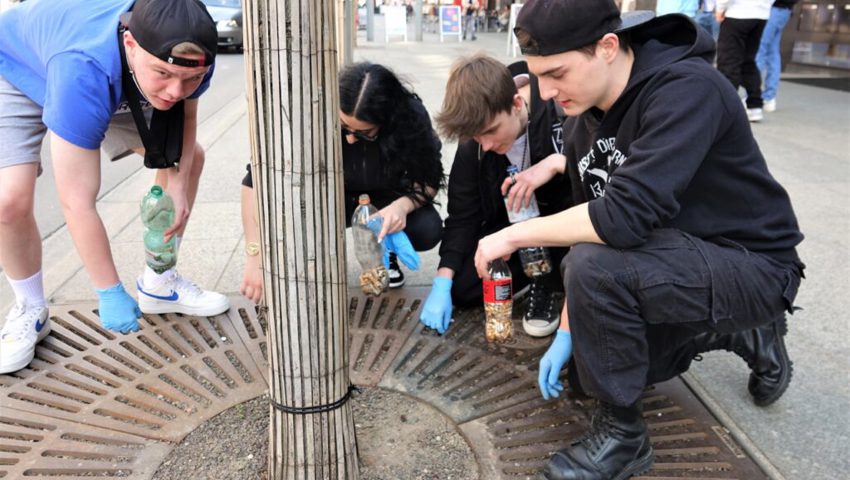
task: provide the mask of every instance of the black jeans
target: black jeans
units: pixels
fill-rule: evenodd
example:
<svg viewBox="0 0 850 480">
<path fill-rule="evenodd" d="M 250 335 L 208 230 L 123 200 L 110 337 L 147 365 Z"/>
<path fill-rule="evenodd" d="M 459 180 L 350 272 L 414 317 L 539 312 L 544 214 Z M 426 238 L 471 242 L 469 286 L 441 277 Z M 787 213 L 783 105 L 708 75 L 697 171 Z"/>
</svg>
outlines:
<svg viewBox="0 0 850 480">
<path fill-rule="evenodd" d="M 767 20 L 726 18 L 721 24 L 717 45 L 717 68 L 723 75 L 727 77 L 736 89 L 741 85 L 745 88 L 747 95 L 747 108 L 762 108 L 763 104 L 761 85 L 761 77 L 755 61 L 759 49 L 762 32 Z"/>
<path fill-rule="evenodd" d="M 601 400 L 620 406 L 633 405 L 647 385 L 669 379 L 687 370 L 696 352 L 693 337 L 702 332 L 728 333 L 750 329 L 776 321 L 792 308 L 802 274 L 803 263 L 782 264 L 764 255 L 751 252 L 733 242 L 714 243 L 701 240 L 677 230 L 665 229 L 654 232 L 643 246 L 626 251 L 595 244 L 580 244 L 572 247 L 562 264 L 575 357 L 581 383 L 587 393 Z"/>
<path fill-rule="evenodd" d="M 440 241 L 442 237 L 443 227 L 442 219 L 433 204 L 428 204 L 415 210 L 407 216 L 405 231 L 412 245 L 416 251 L 426 251 L 435 247 Z M 372 204 L 379 210 L 387 206 L 398 197 L 394 195 L 388 195 L 370 194 Z M 357 198 L 359 194 L 353 195 L 346 192 L 346 227 L 350 227 L 352 215 L 357 205 Z"/>
</svg>

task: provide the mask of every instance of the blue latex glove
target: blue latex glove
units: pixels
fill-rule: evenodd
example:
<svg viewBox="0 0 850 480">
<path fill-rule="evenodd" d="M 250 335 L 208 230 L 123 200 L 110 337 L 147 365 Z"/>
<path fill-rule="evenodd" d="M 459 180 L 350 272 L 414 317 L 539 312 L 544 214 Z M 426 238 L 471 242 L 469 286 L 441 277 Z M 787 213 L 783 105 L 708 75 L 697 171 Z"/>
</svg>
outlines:
<svg viewBox="0 0 850 480">
<path fill-rule="evenodd" d="M 125 290 L 122 283 L 120 282 L 114 286 L 106 289 L 96 289 L 99 299 L 99 313 L 102 325 L 109 330 L 125 333 L 135 332 L 139 330 L 139 325 L 137 320 L 142 314 L 135 299 L 132 298 Z"/>
<path fill-rule="evenodd" d="M 376 216 L 371 218 L 367 221 L 366 227 L 370 230 L 375 234 L 376 238 L 380 233 L 382 226 L 382 222 L 383 218 L 380 216 Z"/>
<path fill-rule="evenodd" d="M 400 261 L 411 270 L 418 270 L 420 263 L 420 257 L 413 247 L 408 237 L 404 231 L 398 231 L 398 232 L 387 234 L 383 242 L 385 247 L 384 252 L 384 260 L 385 266 L 389 267 L 389 253 L 391 252 L 396 254 L 399 261 Z"/>
<path fill-rule="evenodd" d="M 383 259 L 385 267 L 389 268 L 389 253 L 395 253 L 400 261 L 411 270 L 418 270 L 420 263 L 420 257 L 413 247 L 404 231 L 401 231 L 393 233 L 387 234 L 381 243 L 383 248 Z M 371 218 L 366 225 L 376 236 L 380 233 L 382 225 L 382 217 L 378 216 Z"/>
<path fill-rule="evenodd" d="M 547 351 L 540 360 L 539 367 L 538 384 L 544 400 L 557 397 L 564 388 L 558 378 L 561 370 L 570 358 L 572 350 L 572 344 L 570 332 L 559 329 L 553 342 Z"/>
<path fill-rule="evenodd" d="M 433 281 L 433 285 L 428 297 L 425 302 L 420 315 L 420 321 L 425 325 L 436 330 L 441 334 L 445 333 L 449 325 L 452 321 L 452 311 L 451 288 L 453 283 L 452 279 L 440 276 L 436 276 Z"/>
</svg>

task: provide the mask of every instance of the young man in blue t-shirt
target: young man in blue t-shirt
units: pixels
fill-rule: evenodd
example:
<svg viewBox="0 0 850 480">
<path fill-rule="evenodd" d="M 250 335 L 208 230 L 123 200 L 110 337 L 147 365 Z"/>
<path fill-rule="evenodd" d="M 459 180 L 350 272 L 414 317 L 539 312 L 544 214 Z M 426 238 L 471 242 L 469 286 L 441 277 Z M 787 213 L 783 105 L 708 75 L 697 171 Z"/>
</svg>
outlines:
<svg viewBox="0 0 850 480">
<path fill-rule="evenodd" d="M 164 186 L 175 202 L 175 221 L 165 234 L 180 240 L 193 204 L 205 155 L 196 141 L 197 99 L 208 87 L 217 45 L 216 25 L 199 0 L 68 0 L 61 2 L 34 0 L 0 14 L 0 263 L 16 295 L 16 303 L 0 331 L 0 374 L 20 370 L 32 360 L 36 343 L 47 335 L 50 329 L 41 273 L 41 241 L 33 213 L 35 182 L 40 172 L 40 151 L 44 135 L 48 134 L 58 193 L 72 238 L 98 294 L 101 323 L 108 329 L 124 332 L 137 331 L 140 312 L 215 315 L 230 308 L 226 296 L 202 290 L 171 269 L 159 275 L 148 267 L 138 281 L 139 303 L 126 293 L 116 271 L 104 225 L 95 208 L 100 184 L 100 148 L 114 160 L 133 152 L 145 155 L 145 165 L 158 169 L 156 182 Z"/>
</svg>

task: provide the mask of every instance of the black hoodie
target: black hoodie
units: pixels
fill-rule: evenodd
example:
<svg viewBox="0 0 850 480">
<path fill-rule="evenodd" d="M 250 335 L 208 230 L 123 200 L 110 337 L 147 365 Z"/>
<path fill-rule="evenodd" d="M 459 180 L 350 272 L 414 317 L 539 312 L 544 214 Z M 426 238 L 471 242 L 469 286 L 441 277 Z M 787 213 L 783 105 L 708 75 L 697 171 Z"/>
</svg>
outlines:
<svg viewBox="0 0 850 480">
<path fill-rule="evenodd" d="M 665 15 L 632 30 L 631 37 L 635 60 L 627 87 L 607 113 L 594 108 L 565 122 L 565 149 L 576 203 L 588 201 L 590 218 L 598 235 L 611 247 L 625 249 L 640 246 L 652 230 L 663 228 L 675 228 L 709 241 L 731 240 L 753 251 L 766 254 L 782 262 L 792 262 L 798 260 L 795 247 L 803 238 L 786 192 L 772 176 L 753 136 L 743 104 L 729 81 L 711 66 L 714 44 L 710 36 L 683 15 Z"/>
<path fill-rule="evenodd" d="M 444 230 L 440 250 L 440 268 L 447 267 L 459 272 L 465 260 L 474 254 L 479 239 L 510 225 L 500 188 L 507 175 L 506 170 L 510 163 L 506 156 L 491 152 L 482 152 L 478 143 L 473 140 L 469 140 L 459 145 L 452 166 L 448 184 L 448 215 L 444 223 Z M 562 122 L 558 107 L 551 101 L 544 102 L 540 98 L 536 77 L 531 75 L 531 116 L 529 126 L 529 144 L 530 162 L 533 166 L 553 153 L 560 153 L 563 147 Z M 563 175 L 557 175 L 534 192 L 542 216 L 554 214 L 571 206 L 570 184 Z"/>
</svg>

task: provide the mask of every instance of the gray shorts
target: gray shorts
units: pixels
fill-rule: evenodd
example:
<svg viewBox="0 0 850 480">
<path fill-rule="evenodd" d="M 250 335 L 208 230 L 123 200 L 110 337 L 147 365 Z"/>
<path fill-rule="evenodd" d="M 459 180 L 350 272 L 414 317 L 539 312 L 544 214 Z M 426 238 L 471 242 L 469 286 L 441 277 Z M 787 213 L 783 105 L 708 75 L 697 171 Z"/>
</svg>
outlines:
<svg viewBox="0 0 850 480">
<path fill-rule="evenodd" d="M 21 164 L 41 162 L 41 147 L 47 128 L 42 121 L 43 109 L 12 85 L 0 75 L 0 168 Z M 118 160 L 143 147 L 142 143 L 130 112 L 113 115 L 101 147 L 106 156 L 111 160 Z M 149 110 L 145 112 L 148 118 L 153 111 Z"/>
</svg>

